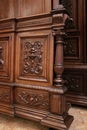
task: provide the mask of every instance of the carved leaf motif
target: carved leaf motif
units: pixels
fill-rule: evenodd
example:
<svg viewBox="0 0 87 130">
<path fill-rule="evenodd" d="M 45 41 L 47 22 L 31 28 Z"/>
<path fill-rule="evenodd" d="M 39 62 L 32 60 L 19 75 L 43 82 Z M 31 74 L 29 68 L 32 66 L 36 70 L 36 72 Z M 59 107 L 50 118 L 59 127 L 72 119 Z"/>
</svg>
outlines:
<svg viewBox="0 0 87 130">
<path fill-rule="evenodd" d="M 23 91 L 21 91 L 17 93 L 18 97 L 17 98 L 18 102 L 21 103 L 28 104 L 29 106 L 38 107 L 42 107 L 48 109 L 49 107 L 49 100 L 48 95 L 44 94 L 40 94 L 36 93 L 38 94 L 34 93 L 30 93 Z"/>
<path fill-rule="evenodd" d="M 24 60 L 23 58 L 24 62 L 24 73 L 29 74 L 37 74 L 37 75 L 42 73 L 43 69 L 42 66 L 41 62 L 42 64 L 42 58 L 43 50 L 42 49 L 43 43 L 39 41 L 31 42 L 30 40 L 28 43 L 27 41 L 24 45 Z"/>
</svg>

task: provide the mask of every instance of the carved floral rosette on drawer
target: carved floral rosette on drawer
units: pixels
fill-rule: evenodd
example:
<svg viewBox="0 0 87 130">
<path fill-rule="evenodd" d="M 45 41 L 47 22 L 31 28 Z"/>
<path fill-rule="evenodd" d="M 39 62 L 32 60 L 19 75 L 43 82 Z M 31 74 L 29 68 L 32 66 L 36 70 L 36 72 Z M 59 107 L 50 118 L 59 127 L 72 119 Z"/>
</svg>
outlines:
<svg viewBox="0 0 87 130">
<path fill-rule="evenodd" d="M 40 109 L 41 107 L 41 109 L 45 109 L 48 110 L 49 108 L 49 96 L 47 92 L 38 91 L 34 91 L 29 89 L 20 89 L 22 88 L 18 89 L 18 87 L 15 92 L 16 93 L 15 98 L 17 104 L 23 105 L 28 107 L 32 107 Z"/>
<path fill-rule="evenodd" d="M 36 33 L 35 35 L 35 33 L 31 35 L 30 32 L 28 33 L 22 33 L 18 34 L 17 39 L 17 48 L 19 48 L 20 49 L 16 49 L 16 55 L 17 53 L 16 60 L 17 60 L 16 65 L 17 66 L 16 71 L 16 76 L 18 77 L 16 81 L 18 82 L 20 80 L 26 83 L 28 83 L 27 81 L 29 81 L 29 85 L 30 84 L 34 83 L 35 84 L 33 81 L 34 81 L 42 83 L 47 83 L 47 85 L 51 85 L 52 83 L 52 76 L 53 70 L 52 72 L 53 62 L 53 51 L 50 50 L 53 50 L 53 39 L 50 32 L 46 33 L 38 34 Z M 49 64 L 48 62 L 49 60 Z"/>
</svg>

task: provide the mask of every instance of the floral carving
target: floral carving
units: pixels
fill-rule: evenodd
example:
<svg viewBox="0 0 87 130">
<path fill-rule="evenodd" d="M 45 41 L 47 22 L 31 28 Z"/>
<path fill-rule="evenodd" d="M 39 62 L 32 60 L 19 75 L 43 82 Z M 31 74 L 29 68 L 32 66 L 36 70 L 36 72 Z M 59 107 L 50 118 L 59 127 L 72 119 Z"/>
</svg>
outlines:
<svg viewBox="0 0 87 130">
<path fill-rule="evenodd" d="M 73 44 L 71 44 L 67 42 L 65 42 L 64 45 L 64 54 L 67 55 L 74 55 L 75 51 L 73 48 Z"/>
<path fill-rule="evenodd" d="M 37 74 L 37 75 L 42 73 L 43 70 L 42 65 L 42 58 L 43 50 L 42 49 L 43 43 L 39 41 L 32 42 L 28 41 L 30 42 L 26 42 L 24 45 L 24 73 L 29 74 Z"/>
<path fill-rule="evenodd" d="M 3 57 L 2 52 L 3 54 L 3 49 L 4 48 L 0 47 L 0 69 L 3 69 L 4 61 L 3 62 Z"/>
<path fill-rule="evenodd" d="M 0 101 L 9 101 L 10 99 L 10 92 L 2 92 L 4 91 L 0 92 Z"/>
<path fill-rule="evenodd" d="M 73 77 L 69 76 L 71 77 L 67 76 L 64 76 L 64 78 L 66 81 L 67 86 L 71 89 L 76 89 L 74 90 L 78 89 L 76 90 L 80 89 L 81 79 L 80 77 Z"/>
<path fill-rule="evenodd" d="M 40 94 L 36 93 L 38 94 L 34 93 L 30 93 L 23 91 L 21 91 L 17 93 L 18 97 L 17 96 L 17 101 L 20 103 L 28 104 L 29 106 L 38 107 L 42 107 L 48 109 L 49 107 L 49 100 L 48 95 L 44 94 Z"/>
</svg>

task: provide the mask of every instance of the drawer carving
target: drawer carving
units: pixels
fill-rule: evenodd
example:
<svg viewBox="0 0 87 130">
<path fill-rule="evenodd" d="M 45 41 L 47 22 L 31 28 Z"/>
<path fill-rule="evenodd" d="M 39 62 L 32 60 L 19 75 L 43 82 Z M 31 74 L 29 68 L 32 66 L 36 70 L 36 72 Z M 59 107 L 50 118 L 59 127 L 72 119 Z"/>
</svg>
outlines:
<svg viewBox="0 0 87 130">
<path fill-rule="evenodd" d="M 48 94 L 47 94 L 40 92 L 39 93 L 35 91 L 36 92 L 31 91 L 27 90 L 29 91 L 22 89 L 24 90 L 18 90 L 20 89 L 16 90 L 16 99 L 17 103 L 26 105 L 32 107 L 36 107 L 45 109 L 49 109 L 49 98 Z"/>
<path fill-rule="evenodd" d="M 6 87 L 5 89 L 4 85 L 2 88 L 0 85 L 0 102 L 5 103 L 10 103 L 11 101 L 11 89 Z"/>
</svg>

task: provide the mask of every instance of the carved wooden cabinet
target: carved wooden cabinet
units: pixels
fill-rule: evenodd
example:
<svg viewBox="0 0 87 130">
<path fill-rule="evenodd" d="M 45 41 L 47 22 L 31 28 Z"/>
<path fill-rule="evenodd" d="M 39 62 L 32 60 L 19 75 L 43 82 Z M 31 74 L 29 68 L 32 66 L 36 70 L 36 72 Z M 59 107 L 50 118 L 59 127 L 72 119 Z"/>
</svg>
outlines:
<svg viewBox="0 0 87 130">
<path fill-rule="evenodd" d="M 80 33 L 82 30 L 83 21 L 81 21 L 81 26 L 77 19 L 79 19 L 77 16 L 79 10 L 80 4 L 79 2 L 66 0 L 18 0 L 1 0 L 0 3 L 0 63 L 0 113 L 7 114 L 11 116 L 19 116 L 24 118 L 33 120 L 41 122 L 44 126 L 50 127 L 56 130 L 67 130 L 71 124 L 73 120 L 72 116 L 68 115 L 68 110 L 70 106 L 66 101 L 66 93 L 68 89 L 70 78 L 72 81 L 72 76 L 70 77 L 70 72 L 67 72 L 67 69 L 70 69 L 71 64 L 68 65 L 69 61 L 72 61 L 72 65 L 76 61 L 79 63 L 83 63 L 83 58 L 81 53 L 81 49 L 83 46 L 82 41 L 83 43 L 83 38 Z M 64 70 L 63 55 L 63 51 L 65 55 L 65 71 L 63 76 L 66 81 L 67 86 L 66 87 L 65 82 L 62 77 L 62 74 Z M 81 77 L 77 76 L 75 81 L 78 85 L 78 77 L 81 83 Z M 78 11 L 74 10 L 75 6 L 78 7 Z M 80 0 L 82 2 L 81 6 L 84 6 L 84 1 Z M 72 6 L 74 12 L 72 16 Z M 74 24 L 72 21 L 71 16 L 74 20 Z M 66 37 L 66 31 L 68 35 Z"/>
<path fill-rule="evenodd" d="M 73 104 L 83 105 L 87 106 L 87 51 L 86 47 L 87 49 L 86 43 L 87 45 L 86 36 L 86 17 L 86 13 L 87 15 L 86 9 L 87 5 L 86 0 L 73 0 L 71 1 L 72 7 L 72 13 L 71 11 L 70 16 L 73 20 L 74 21 L 70 23 L 69 30 L 67 27 L 67 35 L 68 33 L 66 40 L 65 38 L 64 49 L 64 58 L 65 64 L 64 79 L 67 81 L 66 85 L 67 84 L 69 88 L 69 90 L 67 94 L 67 101 L 71 102 Z"/>
</svg>

